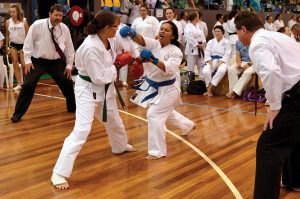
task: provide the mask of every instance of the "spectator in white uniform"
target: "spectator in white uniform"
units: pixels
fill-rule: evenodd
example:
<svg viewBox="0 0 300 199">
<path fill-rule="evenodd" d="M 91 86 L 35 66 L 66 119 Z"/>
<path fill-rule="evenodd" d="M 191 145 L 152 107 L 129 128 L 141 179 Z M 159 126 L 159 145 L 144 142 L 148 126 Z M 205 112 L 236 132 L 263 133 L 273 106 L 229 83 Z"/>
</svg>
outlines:
<svg viewBox="0 0 300 199">
<path fill-rule="evenodd" d="M 241 96 L 241 94 L 243 90 L 247 84 L 251 79 L 251 78 L 254 73 L 254 69 L 250 66 L 252 65 L 251 60 L 250 61 L 248 50 L 249 52 L 249 47 L 244 45 L 238 40 L 236 44 L 236 64 L 229 67 L 228 70 L 229 88 L 229 92 L 225 95 L 229 98 L 234 98 L 238 96 Z M 242 73 L 241 77 L 239 79 L 239 75 Z"/>
<path fill-rule="evenodd" d="M 125 39 L 120 36 L 119 31 L 123 26 L 127 26 L 124 24 L 120 23 L 118 30 L 116 34 L 117 41 L 118 40 L 121 44 L 122 48 L 121 49 L 117 49 L 117 53 L 119 54 L 123 52 L 123 51 L 127 51 L 131 52 L 133 57 L 135 58 L 139 56 L 139 51 L 138 47 L 133 41 L 128 38 Z M 126 65 L 119 69 L 119 79 L 124 87 L 128 87 L 129 86 L 127 82 L 128 74 L 128 65 Z"/>
<path fill-rule="evenodd" d="M 300 124 L 300 70 L 298 57 L 300 53 L 300 46 L 289 37 L 281 33 L 264 30 L 261 20 L 259 15 L 249 12 L 242 12 L 236 17 L 235 22 L 239 39 L 244 45 L 249 46 L 249 55 L 255 71 L 263 82 L 263 86 L 266 92 L 266 97 L 270 105 L 266 118 L 264 127 L 257 144 L 256 155 L 256 170 L 254 194 L 254 199 L 277 199 L 280 195 L 280 183 L 291 190 L 300 191 L 300 136 L 299 132 Z"/>
<path fill-rule="evenodd" d="M 205 51 L 205 64 L 203 70 L 204 80 L 207 88 L 207 92 L 206 92 L 202 95 L 209 96 L 213 96 L 213 91 L 214 89 L 225 75 L 227 71 L 228 67 L 228 62 L 230 54 L 230 46 L 229 41 L 225 38 L 223 37 L 224 31 L 223 27 L 221 26 L 216 26 L 214 29 L 215 34 L 215 38 L 212 39 L 208 41 Z"/>
<path fill-rule="evenodd" d="M 143 6 L 143 0 L 133 0 L 134 3 L 127 21 L 127 25 L 131 26 L 131 25 L 136 18 L 140 17 L 140 8 L 142 4 Z"/>
<path fill-rule="evenodd" d="M 229 59 L 234 55 L 236 54 L 236 48 L 235 48 L 237 40 L 238 40 L 237 34 L 234 22 L 235 17 L 238 13 L 239 12 L 236 8 L 229 13 L 227 24 L 227 29 L 229 37 L 230 47 L 230 57 Z"/>
<path fill-rule="evenodd" d="M 120 47 L 118 42 L 115 36 L 119 25 L 119 17 L 112 12 L 104 11 L 100 11 L 95 17 L 87 26 L 87 32 L 89 35 L 82 44 L 76 51 L 75 64 L 79 74 L 76 81 L 75 86 L 76 101 L 77 105 L 75 126 L 72 132 L 65 140 L 61 152 L 53 170 L 51 181 L 56 189 L 68 189 L 69 185 L 66 179 L 70 177 L 74 164 L 74 162 L 83 145 L 86 141 L 91 129 L 94 116 L 98 121 L 103 121 L 113 153 L 118 154 L 128 151 L 133 151 L 135 150 L 128 142 L 126 131 L 122 121 L 119 115 L 116 99 L 116 93 L 114 83 L 117 77 L 117 67 L 114 63 L 117 51 Z M 106 111 L 107 120 L 105 123 L 104 115 Z"/>
<path fill-rule="evenodd" d="M 144 61 L 146 78 L 133 96 L 131 100 L 143 107 L 149 107 L 147 112 L 148 128 L 148 155 L 146 159 L 151 160 L 161 158 L 167 156 L 166 135 L 166 128 L 165 123 L 168 122 L 173 125 L 182 129 L 187 135 L 195 126 L 195 124 L 174 110 L 174 108 L 180 101 L 180 90 L 179 86 L 176 82 L 176 78 L 182 58 L 182 54 L 179 48 L 178 37 L 178 31 L 176 26 L 173 22 L 167 21 L 162 24 L 157 40 L 149 38 L 143 37 L 129 29 L 123 31 L 123 35 L 126 36 L 130 34 L 134 41 L 144 47 L 141 53 L 141 57 Z"/>
<path fill-rule="evenodd" d="M 6 22 L 6 40 L 7 54 L 10 54 L 12 61 L 14 70 L 15 78 L 16 76 L 17 86 L 12 90 L 16 91 L 20 90 L 23 83 L 23 79 L 22 78 L 23 76 L 22 71 L 24 71 L 25 64 L 24 59 L 23 46 L 27 32 L 28 32 L 28 25 L 26 20 L 23 16 L 23 12 L 21 8 L 20 7 L 16 5 L 12 5 L 10 9 L 10 16 L 11 16 Z M 24 70 L 20 70 L 19 63 L 19 58 L 20 60 L 21 66 Z"/>
<path fill-rule="evenodd" d="M 185 51 L 186 41 L 184 35 L 184 30 L 187 24 L 189 19 L 189 15 L 187 11 L 183 11 L 182 13 L 181 11 L 180 18 L 181 19 L 180 22 L 182 26 L 183 33 L 182 42 L 180 46 L 180 48 L 184 55 L 183 54 L 183 59 L 185 62 L 186 58 Z"/>
<path fill-rule="evenodd" d="M 297 23 L 296 19 L 296 15 L 295 14 L 291 14 L 290 18 L 288 22 L 288 26 L 290 29 L 294 26 L 293 25 Z"/>
<path fill-rule="evenodd" d="M 274 24 L 276 28 L 276 30 L 280 30 L 278 29 L 285 26 L 285 24 L 284 23 L 282 13 L 281 15 L 280 13 L 276 15 L 275 18 Z"/>
<path fill-rule="evenodd" d="M 196 64 L 199 73 L 199 77 L 203 79 L 203 73 L 202 73 L 204 62 L 204 52 L 206 41 L 203 31 L 196 25 L 199 20 L 199 16 L 198 12 L 191 12 L 189 16 L 189 22 L 186 27 L 184 31 L 184 36 L 186 41 L 186 45 L 185 54 L 187 58 L 187 70 L 190 71 L 194 72 L 194 68 Z"/>
<path fill-rule="evenodd" d="M 202 12 L 199 11 L 198 13 L 199 15 L 199 21 L 197 22 L 197 26 L 203 31 L 205 38 L 206 39 L 208 35 L 208 31 L 207 24 L 203 21 L 202 20 L 202 14 L 203 16 Z"/>
<path fill-rule="evenodd" d="M 178 32 L 178 41 L 181 45 L 182 41 L 183 43 L 182 39 L 183 35 L 183 31 L 181 23 L 175 19 L 175 16 L 174 9 L 170 8 L 167 8 L 165 11 L 165 13 L 167 20 L 164 20 L 160 21 L 160 22 L 156 31 L 156 35 L 158 35 L 160 31 L 160 28 L 163 23 L 167 21 L 171 21 L 172 22 L 177 26 Z"/>
<path fill-rule="evenodd" d="M 273 17 L 269 15 L 266 17 L 266 21 L 264 25 L 264 28 L 269 31 L 277 31 L 277 30 L 274 24 L 273 23 Z"/>
<path fill-rule="evenodd" d="M 130 0 L 122 0 L 121 3 L 120 11 L 121 15 L 121 23 L 126 24 L 127 24 L 129 15 L 130 12 L 133 7 L 133 5 Z"/>
<path fill-rule="evenodd" d="M 214 27 L 219 25 L 222 26 L 224 22 L 224 18 L 223 14 L 217 14 L 216 17 L 216 22 L 213 27 L 214 29 Z M 212 29 L 212 34 L 214 34 L 214 32 Z"/>
<path fill-rule="evenodd" d="M 133 22 L 131 26 L 131 28 L 135 30 L 138 33 L 145 37 L 154 38 L 155 38 L 156 35 L 156 31 L 159 25 L 159 21 L 153 16 L 149 16 L 148 13 L 148 9 L 146 5 L 142 5 L 140 8 L 140 17 L 136 18 Z"/>
</svg>

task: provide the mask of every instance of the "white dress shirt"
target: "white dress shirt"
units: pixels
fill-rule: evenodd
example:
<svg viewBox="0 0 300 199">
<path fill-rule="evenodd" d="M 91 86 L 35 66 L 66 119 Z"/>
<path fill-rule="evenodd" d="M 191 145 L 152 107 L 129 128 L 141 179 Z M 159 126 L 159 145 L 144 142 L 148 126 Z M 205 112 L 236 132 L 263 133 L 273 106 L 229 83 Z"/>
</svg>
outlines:
<svg viewBox="0 0 300 199">
<path fill-rule="evenodd" d="M 60 57 L 55 48 L 54 44 L 52 40 L 50 31 L 53 26 L 51 25 L 49 17 L 46 19 L 41 19 L 34 22 L 30 27 L 24 43 L 23 49 L 24 53 L 25 61 L 26 64 L 31 63 L 31 56 L 37 58 L 41 58 L 51 60 L 59 59 Z M 66 57 L 66 64 L 67 64 L 66 68 L 71 69 L 73 65 L 74 57 L 75 52 L 71 37 L 70 32 L 68 28 L 65 24 L 61 23 L 59 25 L 55 26 L 54 35 L 59 46 L 64 53 Z"/>
<path fill-rule="evenodd" d="M 267 31 L 263 29 L 258 29 L 251 38 L 251 42 L 249 50 L 249 56 L 253 63 L 253 67 L 255 71 L 260 77 L 263 83 L 263 85 L 266 91 L 266 97 L 270 104 L 270 110 L 280 110 L 281 106 L 282 97 L 284 92 L 292 88 L 300 79 L 300 64 L 297 58 L 300 54 L 300 46 L 287 35 L 275 32 Z"/>
</svg>

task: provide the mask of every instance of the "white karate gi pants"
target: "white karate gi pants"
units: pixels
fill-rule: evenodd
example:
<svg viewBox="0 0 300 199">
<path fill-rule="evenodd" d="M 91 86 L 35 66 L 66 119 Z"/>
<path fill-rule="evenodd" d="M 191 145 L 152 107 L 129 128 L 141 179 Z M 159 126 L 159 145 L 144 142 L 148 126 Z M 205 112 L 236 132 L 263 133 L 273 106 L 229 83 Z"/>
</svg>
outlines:
<svg viewBox="0 0 300 199">
<path fill-rule="evenodd" d="M 227 71 L 228 67 L 228 64 L 224 63 L 220 65 L 215 74 L 212 78 L 212 75 L 213 73 L 216 69 L 215 64 L 216 66 L 217 60 L 213 60 L 213 66 L 212 66 L 209 64 L 208 63 L 204 65 L 203 72 L 204 78 L 205 84 L 206 82 L 206 87 L 208 87 L 210 83 L 214 86 L 216 87 L 218 84 L 222 79 L 225 75 Z"/>
<path fill-rule="evenodd" d="M 91 131 L 92 123 L 95 117 L 97 120 L 102 121 L 103 102 L 96 102 L 93 98 L 92 92 L 90 88 L 86 88 L 82 91 L 77 89 L 75 85 L 76 107 L 76 117 L 75 126 L 73 130 L 69 136 L 65 139 L 64 144 L 59 157 L 53 170 L 56 173 L 65 177 L 69 177 L 71 174 L 75 160 L 84 143 L 85 143 L 90 132 Z M 127 135 L 122 121 L 119 115 L 116 99 L 115 98 L 107 99 L 107 122 L 103 123 L 106 129 L 113 153 L 121 153 L 125 151 L 127 147 Z"/>
<path fill-rule="evenodd" d="M 120 67 L 119 74 L 119 80 L 122 82 L 127 82 L 128 72 L 128 65 L 125 66 L 124 65 L 121 69 Z"/>
<path fill-rule="evenodd" d="M 187 63 L 187 70 L 189 71 L 193 71 L 194 73 L 194 69 L 195 65 L 197 65 L 197 69 L 199 74 L 199 78 L 203 78 L 203 73 L 204 59 L 199 57 L 198 55 L 187 55 L 187 59 L 186 57 Z"/>
<path fill-rule="evenodd" d="M 148 154 L 159 158 L 167 155 L 166 136 L 166 122 L 181 129 L 193 129 L 194 123 L 179 113 L 174 110 L 175 105 L 179 103 L 179 98 L 180 92 L 174 87 L 170 87 L 170 89 L 164 91 L 164 93 L 161 98 L 158 104 L 151 104 L 147 112 L 148 126 Z"/>
<path fill-rule="evenodd" d="M 238 95 L 240 96 L 243 90 L 247 84 L 251 79 L 252 76 L 255 72 L 252 67 L 247 68 L 244 72 L 242 72 L 242 69 L 238 68 L 237 65 L 233 65 L 228 68 L 229 89 L 229 91 L 233 91 Z M 240 73 L 243 73 L 242 76 L 240 78 L 238 77 Z M 242 62 L 242 65 L 246 64 L 244 63 L 246 62 Z"/>
</svg>

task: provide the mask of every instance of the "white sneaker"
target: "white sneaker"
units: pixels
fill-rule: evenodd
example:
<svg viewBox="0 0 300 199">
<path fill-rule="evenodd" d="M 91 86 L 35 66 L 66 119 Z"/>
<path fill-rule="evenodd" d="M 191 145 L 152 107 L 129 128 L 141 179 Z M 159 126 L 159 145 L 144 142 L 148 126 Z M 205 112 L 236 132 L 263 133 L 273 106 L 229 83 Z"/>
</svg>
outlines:
<svg viewBox="0 0 300 199">
<path fill-rule="evenodd" d="M 127 82 L 122 82 L 122 84 L 124 87 L 128 87 L 128 86 Z"/>
<path fill-rule="evenodd" d="M 21 90 L 22 86 L 23 85 L 19 84 L 17 86 L 13 88 L 13 90 L 14 92 L 19 91 Z"/>
</svg>

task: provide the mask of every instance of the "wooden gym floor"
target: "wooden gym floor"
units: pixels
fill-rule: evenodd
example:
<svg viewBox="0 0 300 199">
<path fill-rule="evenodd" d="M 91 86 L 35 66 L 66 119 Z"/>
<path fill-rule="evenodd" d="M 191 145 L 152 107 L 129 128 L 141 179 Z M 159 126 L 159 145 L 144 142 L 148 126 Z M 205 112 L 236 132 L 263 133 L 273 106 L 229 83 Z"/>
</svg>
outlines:
<svg viewBox="0 0 300 199">
<path fill-rule="evenodd" d="M 187 136 L 180 136 L 180 130 L 170 127 L 167 135 L 168 157 L 157 160 L 148 161 L 143 158 L 147 155 L 147 131 L 146 110 L 130 103 L 128 99 L 133 92 L 131 88 L 122 88 L 121 93 L 126 100 L 127 108 L 119 111 L 128 134 L 129 142 L 137 148 L 137 152 L 116 155 L 112 154 L 105 130 L 100 122 L 94 121 L 91 134 L 76 160 L 73 172 L 69 181 L 71 188 L 67 190 L 57 190 L 51 186 L 50 181 L 52 170 L 61 149 L 64 140 L 73 129 L 75 115 L 66 112 L 65 101 L 55 84 L 50 80 L 42 80 L 38 86 L 30 108 L 19 123 L 13 124 L 10 120 L 18 94 L 5 90 L 0 90 L 0 199 L 41 198 L 81 199 L 108 198 L 140 198 L 144 199 L 153 198 L 192 198 L 209 199 L 252 198 L 255 169 L 255 155 L 256 143 L 262 128 L 266 111 L 264 104 L 259 104 L 258 115 L 254 116 L 254 104 L 238 99 L 229 100 L 222 96 L 207 97 L 182 95 L 184 105 L 175 109 L 195 122 L 198 127 Z M 282 188 L 280 198 L 300 198 L 300 194 Z"/>
</svg>

